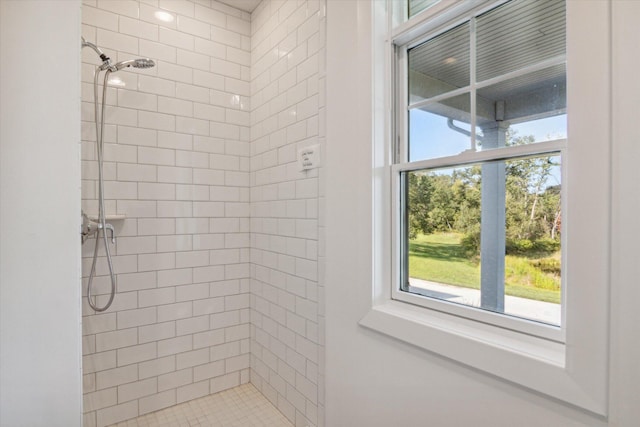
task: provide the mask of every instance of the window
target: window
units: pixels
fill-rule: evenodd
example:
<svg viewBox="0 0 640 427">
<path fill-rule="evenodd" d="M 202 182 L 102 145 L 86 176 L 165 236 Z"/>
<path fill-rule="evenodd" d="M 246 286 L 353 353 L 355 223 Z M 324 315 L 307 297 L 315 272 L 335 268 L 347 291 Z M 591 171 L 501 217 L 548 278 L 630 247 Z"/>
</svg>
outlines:
<svg viewBox="0 0 640 427">
<path fill-rule="evenodd" d="M 372 72 L 374 93 L 371 99 L 373 146 L 360 146 L 361 151 L 372 150 L 374 164 L 371 177 L 373 220 L 371 235 L 373 280 L 370 307 L 359 325 L 600 415 L 606 416 L 610 221 L 611 150 L 610 29 L 609 2 L 584 2 L 507 0 L 432 2 L 424 10 L 408 15 L 409 2 L 371 2 L 372 34 L 371 62 L 362 62 L 361 73 Z M 526 280 L 541 280 L 534 290 L 515 281 L 512 276 L 526 276 L 533 269 L 543 273 Z M 367 188 L 358 188 L 359 194 L 367 194 Z"/>
<path fill-rule="evenodd" d="M 567 145 L 565 5 L 563 1 L 512 0 L 485 11 L 475 12 L 462 22 L 454 21 L 452 27 L 418 37 L 396 48 L 397 71 L 401 84 L 397 92 L 398 132 L 395 164 L 398 229 L 399 285 L 394 291 L 394 298 L 513 328 L 522 328 L 560 339 L 561 335 L 534 323 L 561 326 L 562 274 L 562 167 Z M 471 307 L 514 317 L 507 320 L 465 308 Z M 525 326 L 510 321 L 517 318 L 532 321 Z"/>
</svg>

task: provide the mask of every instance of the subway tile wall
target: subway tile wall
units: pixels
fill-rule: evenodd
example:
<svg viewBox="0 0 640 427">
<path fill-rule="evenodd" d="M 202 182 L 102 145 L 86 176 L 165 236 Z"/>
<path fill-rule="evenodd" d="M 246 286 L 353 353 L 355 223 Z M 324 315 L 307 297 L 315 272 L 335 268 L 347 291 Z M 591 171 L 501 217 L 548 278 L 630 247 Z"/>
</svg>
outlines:
<svg viewBox="0 0 640 427">
<path fill-rule="evenodd" d="M 324 110 L 325 0 L 284 1 L 264 0 L 252 14 L 251 86 L 251 382 L 296 426 L 324 426 L 324 359 L 323 214 L 323 168 L 300 172 L 297 162 L 298 149 L 313 145 L 324 147 Z"/>
<path fill-rule="evenodd" d="M 251 50 L 251 15 L 214 1 L 204 0 L 84 0 L 82 36 L 101 47 L 115 62 L 143 56 L 154 59 L 157 65 L 149 70 L 126 69 L 111 75 L 105 112 L 105 191 L 107 215 L 123 215 L 123 219 L 113 219 L 118 241 L 111 248 L 117 276 L 118 293 L 110 310 L 95 314 L 84 301 L 83 316 L 84 426 L 105 426 L 250 381 L 250 286 Z M 97 166 L 95 148 L 93 73 L 99 58 L 88 47 L 82 51 L 82 177 L 83 211 L 97 214 Z M 104 251 L 100 248 L 95 287 L 99 306 L 106 303 L 110 286 Z M 95 241 L 91 240 L 83 245 L 84 295 Z M 311 275 L 311 265 L 300 264 L 306 275 Z M 304 237 L 306 255 L 313 241 Z M 308 316 L 315 308 L 300 306 Z"/>
</svg>

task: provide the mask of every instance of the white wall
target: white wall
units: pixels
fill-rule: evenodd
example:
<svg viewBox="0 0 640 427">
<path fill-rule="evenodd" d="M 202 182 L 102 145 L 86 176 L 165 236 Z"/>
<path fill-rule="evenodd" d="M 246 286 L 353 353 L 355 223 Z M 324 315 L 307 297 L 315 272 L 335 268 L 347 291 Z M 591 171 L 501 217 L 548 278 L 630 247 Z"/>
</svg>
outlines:
<svg viewBox="0 0 640 427">
<path fill-rule="evenodd" d="M 638 4 L 631 1 L 614 2 L 613 15 L 614 170 L 612 200 L 613 227 L 612 320 L 610 356 L 611 362 L 609 419 L 603 419 L 440 357 L 359 327 L 358 322 L 368 310 L 372 289 L 371 231 L 372 123 L 373 96 L 371 74 L 372 59 L 370 2 L 329 1 L 327 12 L 327 293 L 326 315 L 327 323 L 327 425 L 334 427 L 349 426 L 459 426 L 463 425 L 494 426 L 633 426 L 640 417 L 638 401 L 640 377 L 637 365 L 640 348 L 638 328 L 640 316 L 634 308 L 639 299 L 637 283 L 637 248 L 638 229 L 636 217 L 640 204 L 637 193 L 639 149 L 635 118 L 640 89 L 632 74 L 640 65 L 640 60 L 633 53 L 632 40 L 638 40 L 640 32 L 634 22 L 640 14 Z"/>
<path fill-rule="evenodd" d="M 73 0 L 62 2 L 18 1 L 0 1 L 0 305 L 0 426 L 53 426 L 68 427 L 81 426 L 80 308 L 80 259 L 79 222 L 80 202 L 80 43 L 80 1 Z"/>
</svg>

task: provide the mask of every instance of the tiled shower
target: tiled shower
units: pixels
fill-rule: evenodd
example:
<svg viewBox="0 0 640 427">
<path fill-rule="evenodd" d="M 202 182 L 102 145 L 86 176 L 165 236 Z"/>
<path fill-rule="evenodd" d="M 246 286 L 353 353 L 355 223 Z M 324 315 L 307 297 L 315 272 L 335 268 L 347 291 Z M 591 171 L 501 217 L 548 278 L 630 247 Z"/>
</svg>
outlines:
<svg viewBox="0 0 640 427">
<path fill-rule="evenodd" d="M 111 246 L 117 278 L 117 292 L 113 305 L 103 313 L 94 313 L 85 301 L 83 311 L 84 426 L 106 426 L 250 382 L 295 425 L 323 426 L 323 403 L 322 168 L 300 171 L 297 161 L 299 148 L 324 145 L 324 1 L 263 0 L 251 14 L 213 0 L 84 0 L 82 7 L 82 35 L 116 61 L 147 56 L 156 62 L 154 69 L 113 72 L 108 90 L 105 120 L 105 194 L 107 219 L 116 229 L 116 243 Z M 82 52 L 82 206 L 85 213 L 97 215 L 97 174 L 92 83 L 97 57 L 87 48 Z M 110 282 L 103 251 L 95 285 L 99 305 L 107 301 Z M 83 296 L 93 253 L 93 240 L 83 246 Z"/>
</svg>

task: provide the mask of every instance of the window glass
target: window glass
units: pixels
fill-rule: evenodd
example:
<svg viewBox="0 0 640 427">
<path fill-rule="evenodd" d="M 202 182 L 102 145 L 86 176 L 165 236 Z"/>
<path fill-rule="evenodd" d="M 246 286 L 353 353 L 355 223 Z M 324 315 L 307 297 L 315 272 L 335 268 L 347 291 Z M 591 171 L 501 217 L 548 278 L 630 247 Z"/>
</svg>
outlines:
<svg viewBox="0 0 640 427">
<path fill-rule="evenodd" d="M 408 14 L 410 18 L 417 14 L 429 8 L 439 2 L 439 0 L 408 0 Z"/>
<path fill-rule="evenodd" d="M 425 105 L 418 109 L 410 109 L 409 120 L 409 161 L 415 161 L 455 155 L 471 148 L 470 127 L 470 93 L 461 95 Z"/>
<path fill-rule="evenodd" d="M 477 56 L 476 60 L 477 78 L 478 82 L 529 66 L 566 53 L 565 21 L 565 2 L 554 0 L 513 0 L 478 17 L 476 23 Z"/>
<path fill-rule="evenodd" d="M 405 232 L 408 238 L 405 291 L 454 303 L 480 308 L 555 325 L 561 323 L 561 262 L 560 241 L 562 231 L 560 154 L 546 155 L 443 169 L 414 171 L 404 173 L 406 208 Z M 487 233 L 491 227 L 502 227 L 505 231 L 501 239 Z"/>
<path fill-rule="evenodd" d="M 566 73 L 564 63 L 509 79 L 477 90 L 476 106 L 477 116 L 477 125 L 483 130 L 484 138 L 478 140 L 478 147 L 485 149 L 500 147 L 510 143 L 516 145 L 566 138 Z M 501 128 L 521 130 L 518 140 L 507 141 L 500 138 L 496 131 Z"/>
<path fill-rule="evenodd" d="M 409 80 L 409 100 L 410 104 L 455 90 L 470 85 L 470 78 L 469 23 L 467 22 L 419 45 L 408 51 Z"/>
</svg>

